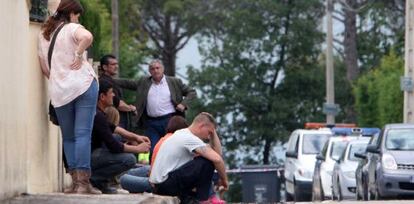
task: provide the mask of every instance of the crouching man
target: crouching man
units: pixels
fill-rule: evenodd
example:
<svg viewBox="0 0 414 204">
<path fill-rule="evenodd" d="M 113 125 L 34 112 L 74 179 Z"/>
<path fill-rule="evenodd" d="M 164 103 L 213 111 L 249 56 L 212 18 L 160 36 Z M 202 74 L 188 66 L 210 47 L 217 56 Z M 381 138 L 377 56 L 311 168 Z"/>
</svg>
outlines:
<svg viewBox="0 0 414 204">
<path fill-rule="evenodd" d="M 135 134 L 108 122 L 107 118 L 104 112 L 105 108 L 109 107 L 113 105 L 113 96 L 114 96 L 112 84 L 101 80 L 100 82 L 97 109 L 94 121 L 92 135 L 92 150 L 91 163 L 92 175 L 90 179 L 92 185 L 107 194 L 116 193 L 116 189 L 111 188 L 108 186 L 108 182 L 118 175 L 134 167 L 136 163 L 136 158 L 133 153 L 139 153 L 148 152 L 150 148 L 150 140 L 146 137 Z M 121 136 L 122 140 L 114 137 L 113 132 Z M 127 142 L 122 142 L 123 139 Z"/>
<path fill-rule="evenodd" d="M 183 203 L 194 198 L 200 201 L 206 201 L 209 197 L 209 193 L 212 183 L 212 178 L 215 168 L 219 176 L 219 185 L 228 190 L 228 182 L 224 162 L 221 156 L 221 146 L 220 141 L 216 132 L 216 123 L 214 118 L 208 113 L 203 112 L 197 115 L 189 128 L 178 130 L 173 135 L 166 139 L 159 149 L 157 156 L 154 162 L 149 180 L 153 187 L 153 192 L 161 195 L 178 196 Z M 209 145 L 203 142 L 209 140 Z"/>
</svg>

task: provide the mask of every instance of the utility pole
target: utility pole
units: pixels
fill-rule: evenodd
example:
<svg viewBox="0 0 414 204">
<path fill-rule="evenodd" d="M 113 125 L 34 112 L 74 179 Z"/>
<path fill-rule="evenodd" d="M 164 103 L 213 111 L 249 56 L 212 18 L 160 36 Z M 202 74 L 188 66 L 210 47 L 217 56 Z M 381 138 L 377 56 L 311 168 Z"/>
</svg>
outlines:
<svg viewBox="0 0 414 204">
<path fill-rule="evenodd" d="M 112 53 L 119 61 L 119 17 L 118 12 L 119 14 L 118 5 L 118 0 L 113 0 L 111 1 L 111 5 L 112 29 Z M 121 70 L 118 70 L 117 75 L 119 75 L 119 71 Z"/>
<path fill-rule="evenodd" d="M 414 75 L 413 68 L 414 70 L 414 55 L 413 51 L 414 47 L 414 0 L 406 0 L 405 23 L 405 59 L 404 76 L 401 80 L 401 88 L 404 92 L 404 117 L 403 119 L 404 123 L 414 123 L 413 113 L 414 107 L 413 81 Z"/>
<path fill-rule="evenodd" d="M 333 7 L 332 0 L 326 0 L 326 24 L 327 28 L 326 43 L 327 44 L 326 51 L 326 102 L 324 105 L 324 112 L 326 115 L 326 125 L 335 125 L 335 116 L 338 111 L 334 99 L 334 78 L 333 55 L 333 24 L 332 15 Z"/>
</svg>

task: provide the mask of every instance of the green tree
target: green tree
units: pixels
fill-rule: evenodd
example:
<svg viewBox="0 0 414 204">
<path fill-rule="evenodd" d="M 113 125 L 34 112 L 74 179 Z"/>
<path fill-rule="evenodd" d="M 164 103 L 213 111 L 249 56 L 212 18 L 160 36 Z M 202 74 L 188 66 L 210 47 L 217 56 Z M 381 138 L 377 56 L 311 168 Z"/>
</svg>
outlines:
<svg viewBox="0 0 414 204">
<path fill-rule="evenodd" d="M 207 1 L 191 0 L 160 0 L 156 1 L 150 0 L 140 0 L 137 11 L 141 20 L 136 26 L 140 27 L 145 35 L 144 39 L 149 38 L 151 43 L 149 47 L 153 51 L 151 56 L 161 59 L 165 67 L 165 73 L 171 76 L 175 76 L 176 66 L 176 58 L 179 51 L 184 48 L 193 35 L 195 35 L 203 26 L 202 18 L 209 8 Z"/>
<path fill-rule="evenodd" d="M 379 67 L 367 73 L 359 79 L 354 88 L 354 92 L 356 100 L 356 108 L 358 115 L 358 123 L 362 126 L 373 126 L 382 127 L 388 123 L 395 123 L 402 122 L 403 118 L 403 93 L 400 89 L 399 79 L 403 74 L 404 63 L 402 58 L 397 56 L 395 52 L 391 51 L 389 55 L 383 57 L 379 66 Z"/>
<path fill-rule="evenodd" d="M 142 21 L 140 14 L 140 9 L 142 2 L 134 0 L 119 0 L 120 42 L 120 66 L 121 72 L 119 76 L 129 78 L 136 78 L 142 75 L 146 68 L 140 66 L 144 64 L 151 53 L 151 51 L 148 47 L 148 38 L 142 33 L 145 32 L 141 29 L 140 24 Z"/>
<path fill-rule="evenodd" d="M 320 45 L 323 40 L 323 35 L 318 29 L 324 11 L 320 1 L 315 0 L 307 1 L 280 1 L 266 0 L 254 1 L 244 0 L 238 1 L 223 0 L 219 1 L 211 1 L 213 9 L 207 18 L 212 19 L 206 27 L 200 40 L 204 61 L 201 69 L 190 68 L 188 73 L 191 84 L 197 87 L 199 91 L 199 103 L 193 108 L 197 111 L 205 110 L 215 113 L 220 125 L 220 130 L 227 153 L 226 158 L 232 167 L 240 163 L 245 164 L 270 164 L 272 147 L 276 141 L 285 139 L 292 130 L 302 126 L 305 122 L 324 119 L 321 110 L 324 96 L 324 71 L 318 64 L 320 53 Z"/>
<path fill-rule="evenodd" d="M 107 8 L 101 2 L 101 0 L 82 0 L 80 1 L 86 12 L 81 16 L 80 21 L 85 27 L 87 29 L 92 33 L 94 37 L 94 41 L 91 48 L 89 50 L 89 56 L 95 60 L 99 60 L 102 55 L 108 53 L 111 49 L 111 35 L 110 37 L 111 29 L 111 23 L 110 14 Z"/>
<path fill-rule="evenodd" d="M 335 19 L 344 25 L 344 32 L 340 35 L 343 39 L 342 41 L 336 40 L 337 48 L 342 55 L 343 52 L 343 59 L 347 69 L 346 75 L 349 81 L 346 83 L 354 83 L 361 73 L 370 69 L 378 66 L 381 58 L 388 53 L 391 47 L 394 47 L 398 52 L 400 56 L 403 48 L 404 34 L 404 18 L 404 1 L 372 0 L 343 0 L 339 1 L 334 1 L 337 5 L 334 14 Z M 356 122 L 356 112 L 351 105 L 346 111 L 348 121 L 352 122 Z M 352 97 L 348 100 L 352 105 L 354 100 Z"/>
<path fill-rule="evenodd" d="M 404 43 L 405 11 L 405 1 L 370 0 L 368 5 L 361 10 L 358 16 L 359 17 L 359 21 L 357 29 L 358 31 L 357 37 L 358 59 L 360 63 L 360 71 L 366 71 L 372 69 L 370 68 L 378 67 L 381 62 L 381 59 L 389 53 L 392 48 L 397 56 L 403 56 Z"/>
<path fill-rule="evenodd" d="M 337 48 L 342 53 L 347 69 L 347 77 L 349 81 L 353 81 L 358 78 L 360 71 L 366 71 L 378 65 L 382 56 L 386 55 L 393 46 L 400 55 L 403 48 L 404 36 L 405 10 L 405 1 L 375 0 L 342 0 L 340 1 L 334 1 L 337 5 L 334 14 L 336 20 L 344 25 L 344 30 L 342 34 L 343 41 L 335 41 L 341 46 Z"/>
<path fill-rule="evenodd" d="M 139 2 L 134 0 L 123 0 L 119 2 L 119 16 L 120 38 L 119 73 L 120 77 L 127 78 L 138 78 L 143 72 L 140 66 L 144 63 L 150 52 L 146 44 L 147 43 L 147 39 L 143 37 L 139 24 L 141 19 L 139 13 Z M 94 60 L 98 60 L 105 54 L 111 53 L 112 40 L 111 7 L 111 0 L 82 0 L 86 12 L 83 18 L 87 25 L 87 27 L 90 27 L 94 34 L 94 43 L 93 48 L 97 48 L 96 43 L 102 44 L 106 47 L 95 54 L 94 55 Z M 135 95 L 136 93 L 125 89 L 125 100 L 129 103 L 133 103 Z M 105 29 L 100 28 L 103 21 L 105 25 Z"/>
</svg>

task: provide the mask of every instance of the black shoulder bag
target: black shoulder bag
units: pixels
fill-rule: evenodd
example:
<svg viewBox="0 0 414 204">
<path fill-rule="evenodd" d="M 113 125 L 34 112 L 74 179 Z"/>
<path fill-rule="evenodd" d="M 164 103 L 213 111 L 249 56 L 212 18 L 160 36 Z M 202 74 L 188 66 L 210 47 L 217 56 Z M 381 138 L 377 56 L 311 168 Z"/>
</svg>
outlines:
<svg viewBox="0 0 414 204">
<path fill-rule="evenodd" d="M 63 23 L 57 28 L 51 40 L 51 41 L 48 52 L 48 60 L 49 70 L 51 70 L 51 61 L 54 47 L 56 39 L 58 34 L 65 24 Z M 55 109 L 54 108 L 50 100 L 49 105 L 49 120 L 54 124 L 58 126 L 59 126 L 59 124 Z"/>
</svg>

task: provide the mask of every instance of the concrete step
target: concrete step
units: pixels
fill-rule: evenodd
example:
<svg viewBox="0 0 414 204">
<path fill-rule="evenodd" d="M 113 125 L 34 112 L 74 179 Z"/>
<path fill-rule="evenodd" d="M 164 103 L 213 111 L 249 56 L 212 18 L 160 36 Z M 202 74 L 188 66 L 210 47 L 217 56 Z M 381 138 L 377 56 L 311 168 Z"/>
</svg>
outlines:
<svg viewBox="0 0 414 204">
<path fill-rule="evenodd" d="M 112 203 L 121 204 L 179 204 L 179 200 L 177 197 L 163 196 L 155 195 L 151 193 L 135 194 L 120 194 L 110 195 L 106 194 L 102 195 L 83 195 L 75 194 L 53 193 L 46 194 L 39 194 L 25 195 L 4 201 L 4 204 L 114 204 Z"/>
</svg>

